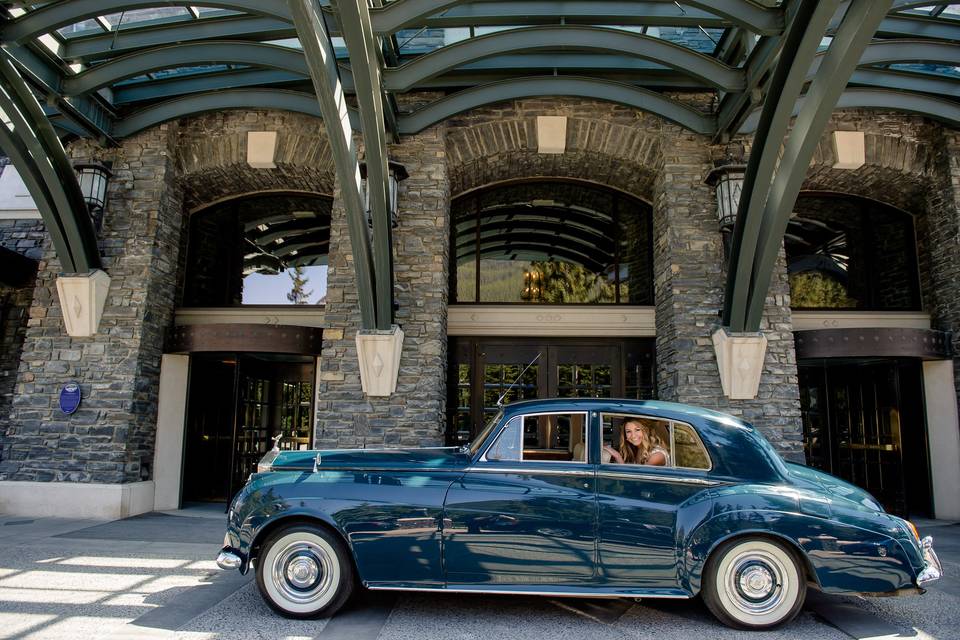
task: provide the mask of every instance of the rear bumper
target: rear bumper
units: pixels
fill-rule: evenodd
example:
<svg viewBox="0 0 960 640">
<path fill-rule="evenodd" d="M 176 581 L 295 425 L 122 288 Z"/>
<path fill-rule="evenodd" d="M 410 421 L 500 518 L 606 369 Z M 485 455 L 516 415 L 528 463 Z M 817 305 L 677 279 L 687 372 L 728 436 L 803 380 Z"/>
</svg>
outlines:
<svg viewBox="0 0 960 640">
<path fill-rule="evenodd" d="M 216 563 L 221 569 L 228 570 L 239 569 L 241 573 L 245 573 L 245 567 L 246 563 L 244 557 L 235 550 L 229 547 L 224 547 L 219 553 L 216 559 Z"/>
<path fill-rule="evenodd" d="M 918 588 L 923 588 L 924 586 L 941 578 L 943 574 L 941 562 L 933 548 L 933 541 L 931 536 L 925 536 L 921 542 L 921 549 L 925 566 L 917 576 L 916 583 Z"/>
</svg>

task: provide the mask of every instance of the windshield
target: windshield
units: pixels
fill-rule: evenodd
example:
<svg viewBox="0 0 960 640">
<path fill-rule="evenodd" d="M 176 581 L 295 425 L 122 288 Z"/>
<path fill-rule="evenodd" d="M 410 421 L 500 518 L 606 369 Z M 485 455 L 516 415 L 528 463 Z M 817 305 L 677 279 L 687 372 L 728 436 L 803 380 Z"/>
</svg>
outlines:
<svg viewBox="0 0 960 640">
<path fill-rule="evenodd" d="M 485 441 L 490 435 L 494 428 L 502 418 L 503 412 L 501 411 L 494 415 L 484 428 L 469 446 L 469 452 L 472 458 L 479 450 Z"/>
</svg>

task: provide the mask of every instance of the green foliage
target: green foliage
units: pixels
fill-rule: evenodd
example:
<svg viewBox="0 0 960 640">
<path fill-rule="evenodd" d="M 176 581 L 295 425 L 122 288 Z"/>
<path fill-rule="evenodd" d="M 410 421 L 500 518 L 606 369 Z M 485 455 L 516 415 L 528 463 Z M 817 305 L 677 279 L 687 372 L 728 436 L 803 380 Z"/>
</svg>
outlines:
<svg viewBox="0 0 960 640">
<path fill-rule="evenodd" d="M 798 308 L 825 309 L 845 309 L 856 308 L 857 304 L 856 299 L 849 297 L 845 286 L 840 282 L 826 274 L 816 271 L 808 271 L 789 275 L 789 283 L 791 294 L 791 306 Z"/>
<path fill-rule="evenodd" d="M 606 280 L 601 274 L 596 274 L 577 264 L 567 262 L 545 261 L 536 261 L 531 264 L 531 268 L 543 274 L 543 283 L 541 298 L 542 302 L 552 304 L 575 303 L 596 303 L 611 302 L 615 300 L 615 284 Z"/>
<path fill-rule="evenodd" d="M 314 292 L 306 289 L 308 278 L 304 275 L 304 270 L 302 266 L 297 266 L 288 272 L 290 278 L 292 283 L 292 289 L 287 295 L 287 299 L 294 304 L 308 304 L 309 298 Z"/>
</svg>

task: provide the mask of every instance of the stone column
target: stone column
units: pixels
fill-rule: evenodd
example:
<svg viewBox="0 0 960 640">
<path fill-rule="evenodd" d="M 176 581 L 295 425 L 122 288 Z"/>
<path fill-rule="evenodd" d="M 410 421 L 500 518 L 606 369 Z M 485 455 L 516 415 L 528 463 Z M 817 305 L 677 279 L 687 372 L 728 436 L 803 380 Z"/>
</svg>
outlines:
<svg viewBox="0 0 960 640">
<path fill-rule="evenodd" d="M 335 193 L 332 217 L 324 336 L 318 376 L 316 442 L 318 448 L 431 446 L 442 443 L 445 424 L 446 392 L 446 325 L 448 296 L 449 242 L 449 181 L 447 173 L 443 124 L 405 138 L 400 144 L 390 147 L 390 158 L 405 165 L 410 177 L 399 185 L 399 227 L 393 231 L 396 312 L 395 321 L 405 333 L 396 392 L 388 397 L 366 397 L 361 389 L 355 339 L 360 320 L 350 241 L 338 186 Z"/>
<path fill-rule="evenodd" d="M 729 400 L 723 393 L 711 334 L 719 326 L 725 285 L 722 239 L 717 224 L 715 193 L 704 181 L 711 164 L 709 140 L 675 125 L 665 123 L 662 130 L 662 162 L 654 187 L 654 274 L 656 307 L 658 392 L 660 399 L 688 403 L 737 415 L 758 427 L 784 456 L 803 461 L 798 383 L 786 269 L 782 250 L 771 285 L 761 328 L 768 342 L 758 396 L 750 400 Z"/>
<path fill-rule="evenodd" d="M 0 463 L 0 480 L 75 483 L 74 487 L 46 495 L 70 496 L 62 515 L 84 508 L 80 494 L 127 502 L 123 505 L 98 505 L 90 513 L 119 514 L 140 498 L 113 490 L 79 491 L 82 485 L 137 483 L 151 480 L 160 364 L 166 330 L 172 323 L 181 224 L 181 199 L 170 154 L 175 144 L 176 125 L 164 125 L 128 139 L 118 149 L 100 149 L 83 140 L 68 150 L 75 159 L 112 160 L 114 176 L 110 183 L 103 229 L 99 235 L 104 268 L 112 278 L 98 334 L 81 339 L 67 336 L 55 284 L 61 266 L 47 240 L 40 264 L 19 367 L 14 400 Z M 81 408 L 69 416 L 58 408 L 58 391 L 67 381 L 79 382 L 83 397 Z M 10 482 L 0 492 L 17 492 L 17 482 Z M 150 498 L 146 508 L 152 507 L 152 487 L 146 487 Z"/>
<path fill-rule="evenodd" d="M 927 237 L 920 240 L 927 246 L 929 272 L 929 290 L 924 292 L 924 306 L 930 312 L 932 328 L 953 333 L 954 379 L 960 381 L 960 339 L 960 132 L 937 129 L 933 135 L 932 145 L 935 150 L 934 157 L 933 188 L 928 191 L 926 211 L 921 221 L 922 234 Z M 958 399 L 960 399 L 960 387 L 958 387 Z"/>
</svg>

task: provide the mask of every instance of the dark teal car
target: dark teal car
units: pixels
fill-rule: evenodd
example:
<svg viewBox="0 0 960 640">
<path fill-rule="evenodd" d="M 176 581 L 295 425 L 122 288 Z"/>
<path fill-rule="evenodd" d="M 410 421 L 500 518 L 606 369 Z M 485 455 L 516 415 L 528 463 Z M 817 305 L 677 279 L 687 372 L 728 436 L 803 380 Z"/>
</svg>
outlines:
<svg viewBox="0 0 960 640">
<path fill-rule="evenodd" d="M 359 583 L 369 589 L 601 597 L 690 598 L 701 594 L 711 611 L 724 623 L 739 628 L 767 628 L 790 620 L 802 606 L 808 585 L 829 593 L 922 593 L 924 586 L 942 575 L 930 538 L 920 539 L 912 524 L 888 513 L 866 492 L 819 471 L 783 461 L 757 429 L 731 416 L 679 404 L 609 399 L 558 399 L 516 403 L 504 407 L 469 447 L 383 450 L 276 451 L 269 453 L 229 507 L 228 529 L 217 564 L 244 572 L 255 566 L 258 587 L 271 608 L 289 617 L 327 616 L 342 606 Z"/>
</svg>

